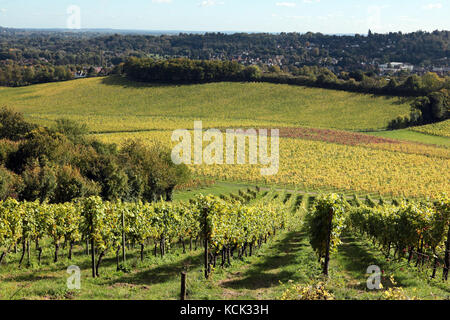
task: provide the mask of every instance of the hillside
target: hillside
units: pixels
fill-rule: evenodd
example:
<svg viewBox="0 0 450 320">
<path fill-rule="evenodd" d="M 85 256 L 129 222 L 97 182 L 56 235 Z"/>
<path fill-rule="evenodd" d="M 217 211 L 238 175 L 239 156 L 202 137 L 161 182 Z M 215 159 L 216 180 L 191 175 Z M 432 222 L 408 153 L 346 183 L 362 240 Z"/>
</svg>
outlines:
<svg viewBox="0 0 450 320">
<path fill-rule="evenodd" d="M 65 117 L 86 122 L 92 130 L 97 132 L 116 131 L 129 131 L 159 129 L 173 129 L 192 125 L 192 121 L 202 119 L 208 123 L 204 125 L 225 126 L 253 126 L 264 125 L 318 127 L 360 131 L 384 129 L 390 120 L 409 113 L 409 101 L 394 97 L 377 97 L 372 95 L 305 87 L 259 83 L 217 83 L 197 85 L 174 86 L 152 85 L 132 82 L 119 78 L 91 78 L 65 82 L 44 84 L 20 88 L 0 88 L 0 98 L 1 104 L 22 112 L 31 120 L 44 124 L 61 117 Z"/>
<path fill-rule="evenodd" d="M 101 141 L 120 144 L 128 138 L 162 142 L 169 146 L 171 130 L 182 128 L 192 129 L 194 120 L 203 120 L 203 127 L 227 128 L 232 127 L 281 128 L 280 155 L 280 169 L 277 175 L 262 178 L 258 166 L 191 166 L 196 175 L 212 177 L 216 179 L 296 187 L 305 190 L 344 190 L 350 193 L 354 192 L 391 195 L 430 196 L 449 189 L 449 158 L 448 139 L 406 130 L 380 132 L 380 138 L 357 133 L 346 132 L 341 129 L 357 131 L 380 130 L 392 119 L 409 111 L 408 102 L 394 97 L 381 97 L 315 88 L 259 83 L 217 83 L 198 85 L 170 86 L 137 83 L 114 77 L 110 78 L 94 78 L 65 82 L 37 85 L 24 88 L 0 88 L 0 100 L 6 105 L 23 112 L 28 119 L 43 124 L 51 124 L 53 120 L 63 117 L 86 123 Z M 404 142 L 399 140 L 417 140 L 421 142 Z"/>
<path fill-rule="evenodd" d="M 407 100 L 304 87 L 255 83 L 217 83 L 201 85 L 171 86 L 138 84 L 117 78 L 93 78 L 83 80 L 39 85 L 23 88 L 0 88 L 0 102 L 21 112 L 30 120 L 47 125 L 59 118 L 68 118 L 88 124 L 92 136 L 101 141 L 120 145 L 127 139 L 139 139 L 147 144 L 157 141 L 170 148 L 172 129 L 193 128 L 193 120 L 204 120 L 204 127 L 227 128 L 231 127 L 280 128 L 279 172 L 271 176 L 261 176 L 260 165 L 190 165 L 195 179 L 211 179 L 212 185 L 200 188 L 194 185 L 177 191 L 173 203 L 163 201 L 145 204 L 132 202 L 104 202 L 99 198 L 84 198 L 79 206 L 74 203 L 56 204 L 8 201 L 0 202 L 0 210 L 7 219 L 0 224 L 14 230 L 25 221 L 38 221 L 33 238 L 15 250 L 12 246 L 0 269 L 0 299 L 178 299 L 180 292 L 180 271 L 188 271 L 187 299 L 217 299 L 290 299 L 291 290 L 314 283 L 323 271 L 312 241 L 315 234 L 308 225 L 312 213 L 318 217 L 324 213 L 316 205 L 324 193 L 338 192 L 350 199 L 351 213 L 346 224 L 360 223 L 369 226 L 367 222 L 389 224 L 397 228 L 370 240 L 354 227 L 343 234 L 330 230 L 329 234 L 343 242 L 332 253 L 326 289 L 337 299 L 389 299 L 391 291 L 366 289 L 367 266 L 375 264 L 383 269 L 382 285 L 388 289 L 395 289 L 400 298 L 427 299 L 448 299 L 449 286 L 438 279 L 430 280 L 431 262 L 417 269 L 401 258 L 401 250 L 389 248 L 387 257 L 382 243 L 373 240 L 393 235 L 413 248 L 419 241 L 403 235 L 430 234 L 433 221 L 442 221 L 440 212 L 430 205 L 421 211 L 410 210 L 400 199 L 407 196 L 411 208 L 420 208 L 414 198 L 436 197 L 450 189 L 450 151 L 447 137 L 430 135 L 438 126 L 445 132 L 446 124 L 424 127 L 423 133 L 406 129 L 368 134 L 354 131 L 381 130 L 392 118 L 410 111 Z M 201 228 L 203 217 L 192 213 L 202 212 L 203 196 L 195 197 L 198 192 L 222 196 L 214 200 L 205 200 L 207 206 L 215 209 L 207 213 L 214 231 Z M 79 265 L 83 281 L 81 290 L 66 287 L 67 265 Z M 100 237 L 102 248 L 92 240 L 90 247 L 83 240 L 93 236 L 93 227 L 85 229 L 84 212 L 92 212 L 100 222 L 95 230 Z M 425 244 L 425 253 L 443 257 L 443 245 L 439 245 L 437 253 Z M 66 247 L 55 235 L 59 231 L 65 240 L 72 239 Z M 25 240 L 25 228 L 22 234 L 12 241 Z M 60 151 L 66 156 L 71 151 L 63 146 Z M 208 246 L 205 251 L 201 244 L 204 239 Z M 416 223 L 424 229 L 411 229 Z M 331 208 L 339 214 L 339 206 Z M 108 164 L 112 158 L 102 158 Z M 420 264 L 419 257 L 412 262 Z"/>
<path fill-rule="evenodd" d="M 410 130 L 427 134 L 429 135 L 442 136 L 449 138 L 450 138 L 450 120 L 440 122 L 423 126 L 415 127 L 411 128 Z"/>
</svg>

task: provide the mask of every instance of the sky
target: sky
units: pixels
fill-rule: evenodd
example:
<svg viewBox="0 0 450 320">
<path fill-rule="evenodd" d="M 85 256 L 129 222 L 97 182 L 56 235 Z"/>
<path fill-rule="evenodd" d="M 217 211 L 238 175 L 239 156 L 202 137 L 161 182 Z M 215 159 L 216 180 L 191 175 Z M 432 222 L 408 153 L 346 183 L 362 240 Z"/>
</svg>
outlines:
<svg viewBox="0 0 450 320">
<path fill-rule="evenodd" d="M 100 28 L 139 30 L 225 31 L 262 32 L 320 32 L 328 34 L 351 33 L 367 34 L 369 28 L 374 32 L 381 33 L 401 31 L 406 32 L 418 31 L 450 30 L 450 0 L 276 0 L 0 0 L 0 26 L 15 28 Z"/>
</svg>

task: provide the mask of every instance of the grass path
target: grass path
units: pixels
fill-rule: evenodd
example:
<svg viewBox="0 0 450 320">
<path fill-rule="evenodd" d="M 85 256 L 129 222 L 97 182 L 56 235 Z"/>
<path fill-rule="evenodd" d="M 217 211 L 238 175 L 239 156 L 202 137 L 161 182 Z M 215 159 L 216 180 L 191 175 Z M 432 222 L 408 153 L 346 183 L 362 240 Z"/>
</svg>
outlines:
<svg viewBox="0 0 450 320">
<path fill-rule="evenodd" d="M 286 287 L 291 282 L 306 282 L 318 272 L 318 266 L 314 261 L 314 255 L 306 240 L 305 234 L 298 232 L 287 232 L 277 238 L 273 243 L 268 245 L 258 252 L 254 257 L 246 258 L 247 264 L 237 267 L 233 270 L 227 271 L 225 277 L 217 283 L 222 290 L 222 298 L 227 299 L 240 298 L 261 300 L 279 298 Z"/>
<path fill-rule="evenodd" d="M 442 136 L 433 135 L 421 132 L 413 131 L 413 129 L 401 129 L 399 130 L 388 131 L 368 132 L 367 134 L 381 137 L 409 141 L 430 144 L 440 146 L 450 147 L 450 138 Z"/>
</svg>

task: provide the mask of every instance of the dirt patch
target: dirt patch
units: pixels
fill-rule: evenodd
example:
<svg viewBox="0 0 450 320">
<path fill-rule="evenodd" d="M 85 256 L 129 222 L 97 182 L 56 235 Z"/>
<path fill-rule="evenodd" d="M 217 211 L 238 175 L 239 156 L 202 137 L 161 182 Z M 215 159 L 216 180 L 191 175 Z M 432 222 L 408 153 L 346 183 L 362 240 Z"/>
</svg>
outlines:
<svg viewBox="0 0 450 320">
<path fill-rule="evenodd" d="M 368 135 L 360 133 L 351 132 L 327 129 L 307 128 L 280 128 L 280 137 L 291 138 L 297 138 L 309 140 L 320 141 L 342 144 L 347 145 L 359 145 L 388 143 L 389 144 L 399 144 L 404 143 L 397 140 L 386 138 Z"/>
<path fill-rule="evenodd" d="M 120 288 L 137 289 L 149 290 L 150 288 L 149 286 L 145 285 L 139 285 L 127 283 L 116 283 L 108 287 L 111 289 Z"/>
<path fill-rule="evenodd" d="M 223 294 L 222 295 L 224 300 L 232 300 L 240 296 L 242 296 L 243 295 L 239 292 L 224 288 L 223 290 Z"/>
</svg>

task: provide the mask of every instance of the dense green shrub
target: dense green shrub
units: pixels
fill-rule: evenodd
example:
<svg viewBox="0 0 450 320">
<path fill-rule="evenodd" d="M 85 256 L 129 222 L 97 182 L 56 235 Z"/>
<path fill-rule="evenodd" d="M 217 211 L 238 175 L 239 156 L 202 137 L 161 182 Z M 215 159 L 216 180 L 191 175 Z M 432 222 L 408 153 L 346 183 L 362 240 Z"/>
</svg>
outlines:
<svg viewBox="0 0 450 320">
<path fill-rule="evenodd" d="M 42 167 L 36 162 L 27 166 L 22 174 L 23 184 L 23 189 L 20 194 L 19 198 L 22 200 L 32 201 L 37 200 L 44 201 L 51 200 L 54 194 L 57 184 L 55 171 L 53 168 L 46 165 Z"/>
<path fill-rule="evenodd" d="M 87 137 L 88 128 L 75 122 L 62 119 L 57 120 L 54 128 L 36 127 L 25 122 L 20 114 L 15 114 L 8 111 L 4 127 L 21 128 L 29 128 L 25 130 L 16 130 L 17 134 L 9 136 L 21 140 L 15 141 L 4 139 L 0 141 L 0 166 L 4 165 L 1 186 L 0 197 L 14 196 L 22 200 L 35 201 L 66 202 L 79 197 L 98 195 L 107 200 L 121 200 L 136 201 L 140 200 L 153 201 L 158 200 L 162 197 L 167 200 L 171 200 L 173 191 L 176 185 L 186 182 L 190 176 L 186 165 L 174 165 L 170 156 L 170 150 L 160 145 L 148 147 L 140 142 L 128 141 L 120 150 L 116 144 L 105 144 Z M 12 178 L 20 175 L 20 179 Z"/>
<path fill-rule="evenodd" d="M 100 192 L 100 186 L 96 183 L 92 181 L 88 180 L 82 176 L 77 168 L 74 168 L 69 165 L 64 165 L 66 166 L 59 167 L 56 174 L 56 187 L 52 198 L 52 202 L 57 203 L 62 203 L 71 201 L 73 199 L 81 197 L 86 197 L 98 195 Z"/>
<path fill-rule="evenodd" d="M 0 166 L 0 200 L 4 200 L 10 197 L 13 198 L 17 198 L 22 185 L 20 177 L 9 171 L 5 168 L 2 166 Z"/>
<path fill-rule="evenodd" d="M 17 142 L 9 140 L 3 139 L 4 140 L 0 140 L 0 165 L 6 166 L 8 164 L 11 154 L 14 154 L 18 149 L 19 144 Z"/>
<path fill-rule="evenodd" d="M 35 127 L 35 126 L 25 121 L 23 115 L 10 109 L 4 107 L 0 109 L 0 139 L 7 139 L 11 140 L 16 141 L 22 138 Z"/>
<path fill-rule="evenodd" d="M 186 59 L 182 58 L 178 59 L 161 60 L 147 59 L 140 59 L 132 57 L 123 65 L 123 71 L 126 75 L 134 80 L 152 82 L 179 83 L 193 83 L 223 81 L 249 81 L 258 79 L 261 73 L 258 67 L 254 66 L 246 67 L 236 62 L 224 61 L 194 60 Z"/>
</svg>

